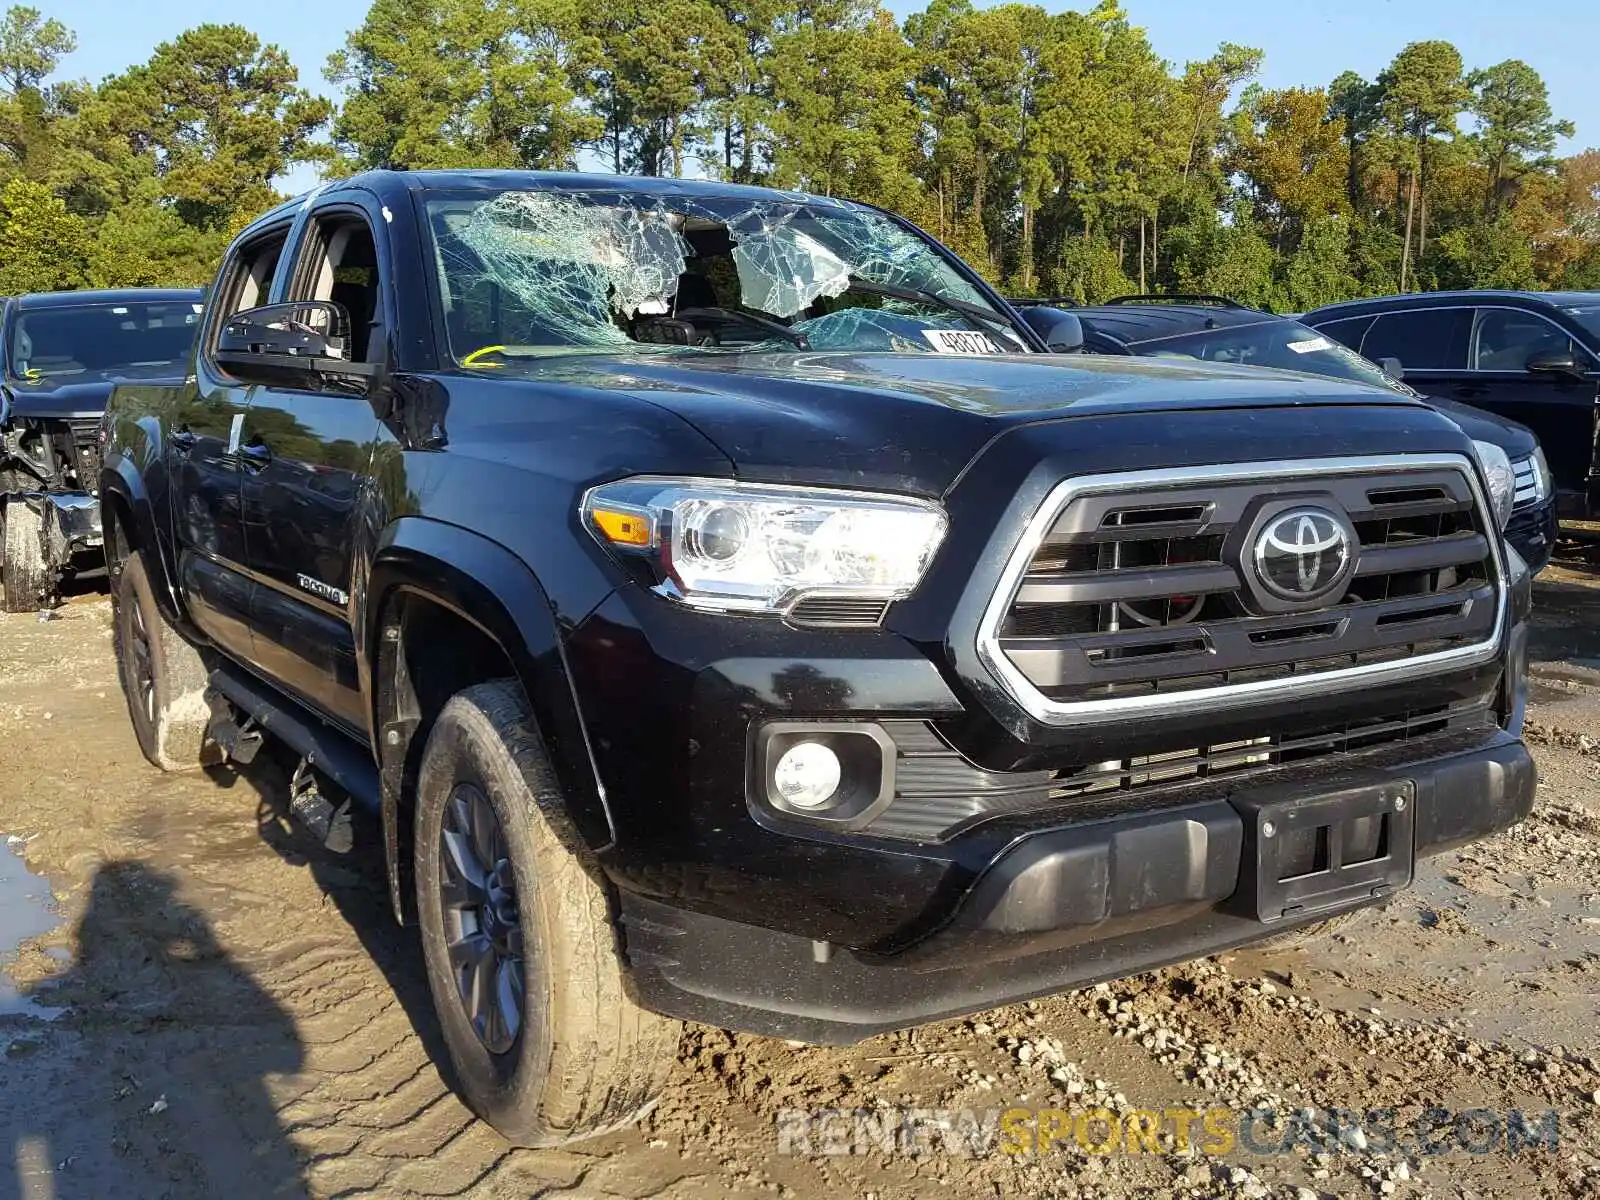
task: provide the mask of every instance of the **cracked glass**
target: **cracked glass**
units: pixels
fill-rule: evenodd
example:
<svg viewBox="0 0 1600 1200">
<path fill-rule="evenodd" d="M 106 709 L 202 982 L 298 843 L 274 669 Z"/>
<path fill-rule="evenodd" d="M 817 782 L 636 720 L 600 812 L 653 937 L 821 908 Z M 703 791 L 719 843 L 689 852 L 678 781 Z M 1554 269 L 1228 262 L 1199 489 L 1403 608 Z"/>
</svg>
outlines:
<svg viewBox="0 0 1600 1200">
<path fill-rule="evenodd" d="M 438 279 L 453 355 L 465 365 L 489 367 L 508 357 L 566 352 L 640 350 L 751 352 L 845 349 L 971 354 L 1026 351 L 1012 324 L 930 242 L 881 213 L 835 200 L 803 196 L 754 201 L 711 195 L 549 190 L 429 194 L 427 208 Z"/>
</svg>

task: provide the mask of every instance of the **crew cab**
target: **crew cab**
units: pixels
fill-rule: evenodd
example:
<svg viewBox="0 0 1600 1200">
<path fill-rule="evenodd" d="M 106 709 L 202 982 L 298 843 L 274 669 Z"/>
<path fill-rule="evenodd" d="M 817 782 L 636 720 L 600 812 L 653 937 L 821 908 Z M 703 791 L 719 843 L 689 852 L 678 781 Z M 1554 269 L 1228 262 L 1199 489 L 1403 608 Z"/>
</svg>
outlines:
<svg viewBox="0 0 1600 1200">
<path fill-rule="evenodd" d="M 684 1020 L 828 1044 L 1077 987 L 1301 929 L 1382 901 L 1410 883 L 1419 860 L 1509 826 L 1531 809 L 1535 770 L 1521 740 L 1530 577 L 1499 533 L 1513 502 L 1457 425 L 1395 389 L 1224 365 L 1079 355 L 1075 317 L 1014 309 L 950 252 L 890 213 L 844 200 L 707 182 L 542 173 L 417 171 L 359 175 L 272 210 L 241 233 L 222 262 L 185 383 L 118 386 L 108 409 L 102 493 L 120 675 L 140 747 L 165 770 L 252 756 L 273 737 L 300 759 L 293 808 L 332 843 L 348 843 L 347 804 L 378 813 L 396 918 L 416 921 L 452 1076 L 468 1103 L 515 1143 L 554 1145 L 630 1121 L 662 1088 Z"/>
<path fill-rule="evenodd" d="M 198 289 L 124 289 L 23 295 L 5 300 L 0 320 L 0 595 L 6 612 L 30 611 L 48 606 L 65 577 L 95 570 L 100 557 L 101 527 L 95 494 L 100 468 L 99 425 L 111 388 L 119 380 L 167 378 L 186 365 L 204 294 Z"/>
</svg>

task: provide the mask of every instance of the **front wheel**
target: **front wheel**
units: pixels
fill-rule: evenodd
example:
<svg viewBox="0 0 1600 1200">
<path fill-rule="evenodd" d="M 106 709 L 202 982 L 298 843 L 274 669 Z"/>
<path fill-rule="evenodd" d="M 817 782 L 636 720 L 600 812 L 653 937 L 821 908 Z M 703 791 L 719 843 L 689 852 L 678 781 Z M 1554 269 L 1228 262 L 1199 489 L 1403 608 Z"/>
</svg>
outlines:
<svg viewBox="0 0 1600 1200">
<path fill-rule="evenodd" d="M 0 554 L 0 576 L 3 580 L 4 611 L 15 613 L 36 611 L 43 605 L 51 585 L 50 573 L 44 554 L 41 516 L 28 504 L 17 497 L 4 504 L 3 523 L 3 550 Z"/>
<path fill-rule="evenodd" d="M 429 983 L 459 1088 L 467 1104 L 512 1143 L 545 1148 L 596 1135 L 638 1119 L 658 1095 L 676 1055 L 680 1025 L 636 1007 L 625 995 L 607 888 L 580 848 L 562 843 L 546 814 L 563 803 L 519 687 L 509 680 L 468 687 L 446 703 L 428 739 L 419 773 L 415 834 L 417 907 Z"/>
</svg>

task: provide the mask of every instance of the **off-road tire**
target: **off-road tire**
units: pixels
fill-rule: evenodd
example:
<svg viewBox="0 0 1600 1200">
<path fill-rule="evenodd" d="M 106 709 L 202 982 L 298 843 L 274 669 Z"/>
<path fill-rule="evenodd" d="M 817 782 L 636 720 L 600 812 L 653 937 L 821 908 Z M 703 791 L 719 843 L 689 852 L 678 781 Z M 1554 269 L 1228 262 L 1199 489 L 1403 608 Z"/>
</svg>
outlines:
<svg viewBox="0 0 1600 1200">
<path fill-rule="evenodd" d="M 43 551 L 41 517 L 31 506 L 21 499 L 13 499 L 4 504 L 4 512 L 0 519 L 4 532 L 3 550 L 0 554 L 0 575 L 3 579 L 3 600 L 5 612 L 16 613 L 37 611 L 43 604 L 52 582 Z"/>
<path fill-rule="evenodd" d="M 205 697 L 209 675 L 199 651 L 182 637 L 158 606 L 141 557 L 136 551 L 123 562 L 113 590 L 113 631 L 119 678 L 140 750 L 152 764 L 167 772 L 191 770 L 219 760 L 220 754 L 206 737 L 211 713 Z M 141 638 L 148 649 L 148 680 L 141 680 L 138 646 Z"/>
<path fill-rule="evenodd" d="M 637 1120 L 655 1103 L 675 1058 L 682 1025 L 636 1007 L 624 992 L 609 888 L 563 823 L 563 802 L 519 685 L 503 680 L 468 687 L 446 703 L 426 742 L 417 787 L 415 853 L 419 923 L 429 982 L 453 1070 L 453 1081 L 468 1105 L 513 1144 L 549 1148 L 607 1132 Z M 520 1032 L 504 1053 L 492 1054 L 475 1032 L 459 996 L 449 961 L 440 884 L 443 869 L 441 834 L 450 797 L 463 784 L 486 796 L 500 825 L 515 882 L 523 940 L 524 1014 Z"/>
</svg>

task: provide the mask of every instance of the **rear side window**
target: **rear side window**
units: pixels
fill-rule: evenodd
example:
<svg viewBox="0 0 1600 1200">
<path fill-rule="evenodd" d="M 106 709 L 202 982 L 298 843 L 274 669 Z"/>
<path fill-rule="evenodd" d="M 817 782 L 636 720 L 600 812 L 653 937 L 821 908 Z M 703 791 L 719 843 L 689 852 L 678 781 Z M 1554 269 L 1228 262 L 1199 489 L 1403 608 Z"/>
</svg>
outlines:
<svg viewBox="0 0 1600 1200">
<path fill-rule="evenodd" d="M 1561 329 L 1538 314 L 1503 308 L 1486 308 L 1478 311 L 1474 364 L 1475 370 L 1521 372 L 1526 370 L 1528 360 L 1536 354 L 1551 352 L 1574 352 L 1573 340 Z"/>
<path fill-rule="evenodd" d="M 1391 357 L 1399 360 L 1404 369 L 1464 369 L 1466 365 L 1466 343 L 1473 310 L 1465 308 L 1438 309 L 1379 314 L 1362 341 L 1360 352 L 1374 363 Z"/>
<path fill-rule="evenodd" d="M 1369 315 L 1326 322 L 1318 322 L 1313 325 L 1318 331 L 1347 347 L 1353 350 L 1359 350 L 1364 336 L 1373 321 L 1373 317 Z"/>
</svg>

